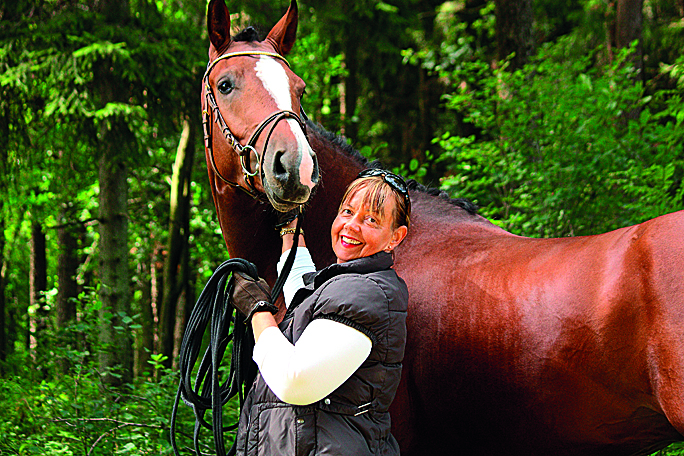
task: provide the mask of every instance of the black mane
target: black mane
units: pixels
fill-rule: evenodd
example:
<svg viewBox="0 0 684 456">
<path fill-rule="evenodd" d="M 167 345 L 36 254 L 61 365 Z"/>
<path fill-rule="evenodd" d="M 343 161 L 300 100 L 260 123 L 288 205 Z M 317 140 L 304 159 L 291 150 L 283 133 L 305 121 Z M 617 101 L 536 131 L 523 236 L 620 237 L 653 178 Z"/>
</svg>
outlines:
<svg viewBox="0 0 684 456">
<path fill-rule="evenodd" d="M 256 28 L 252 26 L 248 26 L 236 35 L 232 37 L 232 41 L 251 42 L 258 42 L 263 41 L 261 34 Z"/>
<path fill-rule="evenodd" d="M 381 167 L 373 165 L 378 163 L 376 162 L 372 163 L 356 149 L 350 145 L 346 138 L 331 132 L 326 129 L 321 125 L 308 120 L 306 124 L 308 129 L 315 130 L 317 134 L 343 151 L 347 155 L 359 163 L 363 168 L 376 167 Z"/>
<path fill-rule="evenodd" d="M 334 134 L 318 124 L 308 121 L 306 127 L 316 131 L 316 133 L 342 150 L 347 155 L 356 160 L 359 164 L 365 168 L 384 168 L 378 160 L 371 162 L 356 149 L 350 145 L 344 137 Z M 408 179 L 407 184 L 410 191 L 418 191 L 443 200 L 466 211 L 469 215 L 476 215 L 478 211 L 478 206 L 469 200 L 464 198 L 451 198 L 448 193 L 438 188 L 428 187 L 420 183 L 413 179 Z"/>
<path fill-rule="evenodd" d="M 465 198 L 451 198 L 448 193 L 438 188 L 432 187 L 427 187 L 419 183 L 413 179 L 407 180 L 408 187 L 410 191 L 419 191 L 435 197 L 440 198 L 446 201 L 450 204 L 461 208 L 471 215 L 477 215 L 478 211 L 478 206 L 471 201 Z"/>
</svg>

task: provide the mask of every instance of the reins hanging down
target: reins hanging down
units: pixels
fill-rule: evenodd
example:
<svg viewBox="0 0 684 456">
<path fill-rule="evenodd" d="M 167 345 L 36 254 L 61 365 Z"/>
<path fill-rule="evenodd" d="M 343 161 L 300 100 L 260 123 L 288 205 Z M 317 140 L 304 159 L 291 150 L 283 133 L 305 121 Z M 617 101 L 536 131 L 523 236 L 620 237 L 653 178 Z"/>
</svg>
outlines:
<svg viewBox="0 0 684 456">
<path fill-rule="evenodd" d="M 221 264 L 215 271 L 204 288 L 190 315 L 183 337 L 179 353 L 180 382 L 171 415 L 170 432 L 171 443 L 175 454 L 179 456 L 180 452 L 176 442 L 176 421 L 180 400 L 193 409 L 195 420 L 193 443 L 195 455 L 200 455 L 199 442 L 201 428 L 210 429 L 213 434 L 216 454 L 220 456 L 235 455 L 235 442 L 227 454 L 222 433 L 236 429 L 237 423 L 227 426 L 223 422 L 223 406 L 237 394 L 241 410 L 245 395 L 252 385 L 257 373 L 257 366 L 252 360 L 254 341 L 251 325 L 233 307 L 230 301 L 233 287 L 232 273 L 241 272 L 257 280 L 258 272 L 255 264 L 243 259 L 230 259 Z M 293 246 L 271 292 L 271 301 L 276 302 L 294 262 L 301 228 L 301 215 L 295 229 Z M 228 345 L 232 340 L 233 344 L 228 377 L 221 382 L 220 365 Z M 207 326 L 209 326 L 209 343 L 199 364 L 197 372 L 193 382 L 192 373 L 197 364 Z M 204 416 L 208 410 L 212 415 L 209 423 Z M 234 328 L 230 332 L 231 322 Z"/>
</svg>

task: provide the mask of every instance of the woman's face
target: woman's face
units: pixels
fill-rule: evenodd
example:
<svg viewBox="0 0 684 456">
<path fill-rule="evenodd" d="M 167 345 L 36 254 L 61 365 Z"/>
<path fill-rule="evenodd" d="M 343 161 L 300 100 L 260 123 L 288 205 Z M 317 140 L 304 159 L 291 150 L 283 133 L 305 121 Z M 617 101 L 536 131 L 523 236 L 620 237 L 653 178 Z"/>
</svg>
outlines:
<svg viewBox="0 0 684 456">
<path fill-rule="evenodd" d="M 331 233 L 333 249 L 339 264 L 355 259 L 372 255 L 383 250 L 390 251 L 404 239 L 407 229 L 404 225 L 393 230 L 393 215 L 396 203 L 393 198 L 388 198 L 384 205 L 383 214 L 372 213 L 369 206 L 363 205 L 364 195 L 367 189 L 362 187 L 347 201 L 343 203 L 339 212 L 332 225 Z"/>
</svg>

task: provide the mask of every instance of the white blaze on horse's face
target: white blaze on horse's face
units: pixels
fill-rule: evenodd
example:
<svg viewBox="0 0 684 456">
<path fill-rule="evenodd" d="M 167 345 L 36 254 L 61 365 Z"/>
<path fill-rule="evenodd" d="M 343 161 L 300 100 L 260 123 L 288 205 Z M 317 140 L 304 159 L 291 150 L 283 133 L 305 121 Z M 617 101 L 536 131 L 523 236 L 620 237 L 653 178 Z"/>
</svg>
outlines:
<svg viewBox="0 0 684 456">
<path fill-rule="evenodd" d="M 290 80 L 282 64 L 272 57 L 264 56 L 260 56 L 255 67 L 257 77 L 260 79 L 264 87 L 274 100 L 279 110 L 287 110 L 292 111 L 292 104 Z M 301 185 L 313 189 L 316 184 L 312 179 L 315 168 L 314 157 L 315 155 L 308 142 L 299 124 L 293 119 L 287 119 L 287 123 L 296 139 L 298 145 L 299 165 L 299 176 Z"/>
</svg>

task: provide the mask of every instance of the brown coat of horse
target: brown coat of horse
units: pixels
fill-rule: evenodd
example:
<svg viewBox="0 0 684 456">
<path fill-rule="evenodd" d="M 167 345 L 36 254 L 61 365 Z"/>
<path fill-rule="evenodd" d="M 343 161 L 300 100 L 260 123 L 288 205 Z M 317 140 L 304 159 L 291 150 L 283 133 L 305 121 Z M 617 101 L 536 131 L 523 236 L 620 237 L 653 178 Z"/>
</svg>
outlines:
<svg viewBox="0 0 684 456">
<path fill-rule="evenodd" d="M 405 455 L 615 455 L 648 454 L 684 436 L 684 212 L 669 214 L 634 226 L 595 236 L 555 239 L 534 239 L 515 236 L 443 198 L 418 190 L 412 191 L 413 223 L 406 241 L 396 250 L 396 269 L 410 289 L 407 347 L 402 382 L 392 407 L 393 431 Z M 303 226 L 308 246 L 319 268 L 334 261 L 328 233 L 344 188 L 367 163 L 339 139 L 308 123 L 308 141 L 318 160 L 312 176 L 298 176 L 303 153 L 292 148 L 295 126 L 276 125 L 266 151 L 261 137 L 255 146 L 263 155 L 264 170 L 253 180 L 256 191 L 270 193 L 262 181 L 275 182 L 272 173 L 288 173 L 290 187 L 298 196 L 288 203 L 287 188 L 277 195 L 281 211 L 299 203 L 320 170 L 321 182 L 307 205 Z M 276 213 L 264 198 L 253 197 L 233 184 L 245 185 L 237 155 L 215 129 L 208 137 L 218 169 L 232 184 L 217 177 L 207 151 L 208 172 L 218 216 L 230 257 L 251 259 L 272 285 L 281 242 L 273 228 Z M 217 94 L 217 104 L 234 134 L 244 144 L 262 120 L 280 108 L 252 74 L 255 60 L 263 57 L 243 55 L 218 62 L 206 78 L 212 88 L 229 76 L 236 85 L 230 95 Z M 294 44 L 297 16 L 296 2 L 263 42 L 231 40 L 229 15 L 222 0 L 212 0 L 209 7 L 210 61 L 231 52 L 286 53 Z M 282 63 L 290 82 L 292 110 L 298 112 L 301 80 Z M 299 189 L 294 188 L 293 179 L 302 181 Z"/>
</svg>

